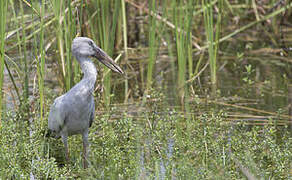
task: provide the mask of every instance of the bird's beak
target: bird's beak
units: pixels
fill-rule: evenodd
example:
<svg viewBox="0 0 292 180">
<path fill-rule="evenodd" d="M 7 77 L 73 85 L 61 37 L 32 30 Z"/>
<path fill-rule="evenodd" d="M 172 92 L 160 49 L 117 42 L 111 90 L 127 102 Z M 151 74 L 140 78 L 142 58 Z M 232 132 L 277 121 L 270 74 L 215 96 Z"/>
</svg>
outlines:
<svg viewBox="0 0 292 180">
<path fill-rule="evenodd" d="M 99 61 L 112 70 L 118 73 L 122 74 L 124 73 L 120 67 L 113 61 L 111 57 L 106 54 L 103 50 L 98 47 L 96 47 L 94 48 L 95 54 L 92 56 L 98 59 Z"/>
</svg>

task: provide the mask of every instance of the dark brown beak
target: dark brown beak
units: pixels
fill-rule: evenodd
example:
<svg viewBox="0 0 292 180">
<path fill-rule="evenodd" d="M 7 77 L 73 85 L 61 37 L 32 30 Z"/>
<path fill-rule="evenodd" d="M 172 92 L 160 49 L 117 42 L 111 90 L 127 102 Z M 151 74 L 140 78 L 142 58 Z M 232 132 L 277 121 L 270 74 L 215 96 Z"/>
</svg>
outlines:
<svg viewBox="0 0 292 180">
<path fill-rule="evenodd" d="M 120 67 L 115 63 L 111 57 L 106 54 L 103 50 L 98 47 L 94 47 L 95 54 L 92 56 L 96 58 L 102 63 L 110 69 L 114 71 L 115 72 L 122 74 L 124 73 Z"/>
</svg>

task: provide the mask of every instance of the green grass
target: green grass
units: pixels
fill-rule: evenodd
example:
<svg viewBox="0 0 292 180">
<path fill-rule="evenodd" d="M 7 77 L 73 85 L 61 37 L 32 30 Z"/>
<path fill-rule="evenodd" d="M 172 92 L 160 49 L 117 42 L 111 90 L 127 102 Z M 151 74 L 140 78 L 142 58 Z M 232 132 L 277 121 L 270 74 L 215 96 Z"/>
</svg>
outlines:
<svg viewBox="0 0 292 180">
<path fill-rule="evenodd" d="M 5 47 L 5 42 L 6 22 L 6 18 L 7 6 L 8 2 L 6 1 L 1 1 L 0 4 L 0 40 L 1 41 L 0 44 L 0 126 L 1 128 L 2 113 L 3 95 L 2 86 L 3 88 L 4 70 L 4 63 L 5 59 L 4 57 L 5 51 L 4 45 Z"/>
</svg>

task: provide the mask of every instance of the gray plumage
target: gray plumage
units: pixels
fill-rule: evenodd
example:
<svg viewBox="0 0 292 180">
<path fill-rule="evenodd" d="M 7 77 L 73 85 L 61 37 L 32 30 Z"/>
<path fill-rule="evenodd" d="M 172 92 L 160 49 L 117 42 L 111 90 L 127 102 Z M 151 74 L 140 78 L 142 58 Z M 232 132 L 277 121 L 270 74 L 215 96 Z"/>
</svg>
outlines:
<svg viewBox="0 0 292 180">
<path fill-rule="evenodd" d="M 72 45 L 72 53 L 79 63 L 84 74 L 82 80 L 67 92 L 63 95 L 55 99 L 55 100 L 51 107 L 48 120 L 48 124 L 49 128 L 56 137 L 61 137 L 65 147 L 66 159 L 69 162 L 69 153 L 67 141 L 68 136 L 76 134 L 82 134 L 83 142 L 83 162 L 85 169 L 88 165 L 88 148 L 89 144 L 88 139 L 89 127 L 91 126 L 94 119 L 95 106 L 93 94 L 97 73 L 96 69 L 93 63 L 90 59 L 91 57 L 95 57 L 102 63 L 112 70 L 121 74 L 123 74 L 123 72 L 119 66 L 103 51 L 90 39 L 85 37 L 78 37 L 73 40 Z"/>
</svg>

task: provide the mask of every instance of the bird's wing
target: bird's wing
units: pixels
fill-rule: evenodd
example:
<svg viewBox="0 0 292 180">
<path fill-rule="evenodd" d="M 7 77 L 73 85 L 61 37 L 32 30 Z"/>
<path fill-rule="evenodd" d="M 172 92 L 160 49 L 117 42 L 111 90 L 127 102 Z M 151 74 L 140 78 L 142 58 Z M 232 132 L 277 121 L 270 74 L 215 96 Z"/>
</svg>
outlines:
<svg viewBox="0 0 292 180">
<path fill-rule="evenodd" d="M 95 107 L 94 98 L 92 98 L 92 104 L 91 102 L 92 105 L 89 119 L 89 127 L 91 127 L 94 119 L 95 117 Z"/>
<path fill-rule="evenodd" d="M 48 119 L 48 123 L 49 129 L 57 133 L 59 133 L 62 129 L 63 125 L 64 126 L 66 114 L 63 109 L 62 106 L 63 106 L 62 104 L 63 96 L 59 96 L 61 97 L 56 98 L 50 109 L 50 111 Z"/>
</svg>

